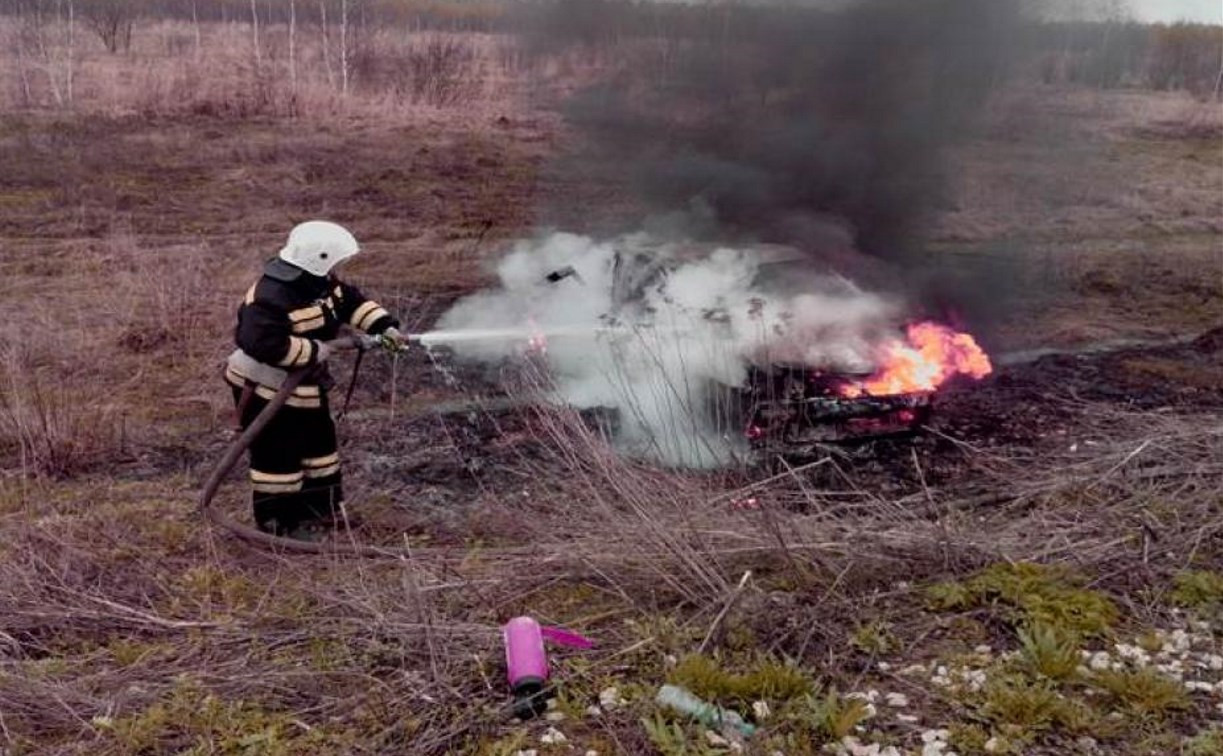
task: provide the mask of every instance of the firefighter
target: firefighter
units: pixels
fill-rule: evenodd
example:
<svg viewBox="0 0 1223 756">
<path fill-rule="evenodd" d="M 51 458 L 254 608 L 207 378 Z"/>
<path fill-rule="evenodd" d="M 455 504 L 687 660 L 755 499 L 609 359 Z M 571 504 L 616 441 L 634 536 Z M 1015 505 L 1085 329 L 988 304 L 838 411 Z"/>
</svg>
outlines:
<svg viewBox="0 0 1223 756">
<path fill-rule="evenodd" d="M 327 342 L 335 338 L 343 324 L 373 336 L 383 335 L 401 347 L 405 343 L 397 321 L 387 310 L 335 276 L 335 267 L 360 252 L 355 236 L 339 224 L 313 220 L 294 227 L 278 256 L 266 262 L 261 278 L 250 287 L 238 309 L 235 336 L 237 348 L 226 361 L 225 379 L 231 386 L 241 427 L 246 428 L 276 393 L 290 370 L 309 369 L 313 372 L 293 390 L 286 403 L 250 446 L 250 475 L 255 523 L 265 532 L 303 540 L 316 540 L 332 528 L 350 524 L 343 508 L 342 479 L 335 426 L 328 407 L 329 376 L 326 365 L 330 350 Z"/>
</svg>

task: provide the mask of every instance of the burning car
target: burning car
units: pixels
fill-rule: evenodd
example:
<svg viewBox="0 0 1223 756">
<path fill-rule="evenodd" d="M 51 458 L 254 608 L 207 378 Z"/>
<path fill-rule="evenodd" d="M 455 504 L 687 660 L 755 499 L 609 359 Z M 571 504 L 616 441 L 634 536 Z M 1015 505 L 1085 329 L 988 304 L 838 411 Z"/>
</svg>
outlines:
<svg viewBox="0 0 1223 756">
<path fill-rule="evenodd" d="M 966 375 L 978 380 L 993 371 L 989 359 L 971 335 L 928 321 L 909 324 L 902 333 L 873 333 L 870 360 L 815 363 L 763 351 L 749 361 L 744 381 L 738 385 L 718 385 L 709 390 L 714 427 L 727 434 L 741 432 L 753 450 L 797 455 L 823 443 L 853 442 L 915 432 L 930 420 L 936 390 L 954 375 Z M 674 258 L 661 257 L 651 250 L 614 257 L 612 294 L 615 308 L 634 306 L 649 299 L 648 290 L 659 288 L 676 264 Z M 809 266 L 806 259 L 787 247 L 754 248 L 753 253 L 761 257 L 753 286 L 767 288 L 787 279 L 801 278 Z M 545 280 L 552 285 L 576 274 L 571 268 L 551 272 Z M 726 313 L 711 311 L 703 313 L 706 320 L 721 321 Z M 618 313 L 615 309 L 608 317 L 613 322 Z"/>
<path fill-rule="evenodd" d="M 735 391 L 739 404 L 745 408 L 745 435 L 755 449 L 797 451 L 822 443 L 861 440 L 914 432 L 929 420 L 936 390 L 954 375 L 967 375 L 978 380 L 993 371 L 988 357 L 971 336 L 929 321 L 908 325 L 904 339 L 897 338 L 882 343 L 878 351 L 880 365 L 873 373 L 857 374 L 838 373 L 799 365 L 752 365 L 745 385 Z"/>
</svg>

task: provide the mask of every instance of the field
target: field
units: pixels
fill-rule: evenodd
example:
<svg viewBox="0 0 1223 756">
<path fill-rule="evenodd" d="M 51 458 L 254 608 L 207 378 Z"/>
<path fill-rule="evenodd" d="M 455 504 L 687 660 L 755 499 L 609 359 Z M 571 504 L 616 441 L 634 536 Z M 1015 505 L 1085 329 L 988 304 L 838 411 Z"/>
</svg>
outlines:
<svg viewBox="0 0 1223 756">
<path fill-rule="evenodd" d="M 385 558 L 292 555 L 253 547 L 206 525 L 197 510 L 199 486 L 233 437 L 230 398 L 219 377 L 238 299 L 294 222 L 322 216 L 350 226 L 364 247 L 346 275 L 421 331 L 459 297 L 490 284 L 492 264 L 516 241 L 549 226 L 589 234 L 620 227 L 637 209 L 631 190 L 563 160 L 583 146 L 560 104 L 609 66 L 593 52 L 522 53 L 508 33 L 381 31 L 341 92 L 330 55 L 312 38 L 300 44 L 289 84 L 286 28 L 269 27 L 253 61 L 246 24 L 205 23 L 200 43 L 186 22 L 145 20 L 129 52 L 112 55 L 93 37 L 78 38 L 70 102 L 58 47 L 31 62 L 6 47 L 0 65 L 0 275 L 7 302 L 0 340 L 0 748 L 5 753 L 823 753 L 1223 754 L 1223 104 L 1184 93 L 1018 80 L 998 92 L 975 134 L 947 154 L 952 191 L 933 220 L 919 270 L 884 268 L 880 275 L 1004 282 L 987 290 L 948 286 L 998 367 L 990 378 L 941 391 L 927 433 L 827 451 L 814 460 L 693 473 L 620 456 L 572 410 L 530 405 L 505 408 L 506 386 L 494 373 L 423 354 L 368 356 L 341 436 L 351 507 L 368 521 L 348 538 L 398 551 Z M 521 723 L 510 716 L 498 626 L 521 613 L 589 635 L 593 651 L 553 650 L 558 699 L 546 718 Z M 653 695 L 667 681 L 754 718 L 761 730 L 742 743 L 658 707 Z M 226 512 L 245 518 L 246 484 L 236 474 L 221 493 Z M 19 36 L 18 19 L 0 18 L 6 38 Z M 408 66 L 433 57 L 432 75 Z"/>
</svg>

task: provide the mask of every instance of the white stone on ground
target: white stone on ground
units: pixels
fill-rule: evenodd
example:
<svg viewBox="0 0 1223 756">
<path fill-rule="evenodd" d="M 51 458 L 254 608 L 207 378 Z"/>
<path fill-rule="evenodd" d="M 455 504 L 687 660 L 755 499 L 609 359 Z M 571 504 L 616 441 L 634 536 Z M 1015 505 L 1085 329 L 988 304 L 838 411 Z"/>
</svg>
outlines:
<svg viewBox="0 0 1223 756">
<path fill-rule="evenodd" d="M 604 709 L 611 710 L 617 708 L 625 703 L 624 699 L 620 696 L 618 687 L 612 686 L 602 690 L 599 695 L 600 703 Z"/>
<path fill-rule="evenodd" d="M 568 739 L 561 731 L 553 727 L 549 727 L 540 737 L 540 743 L 546 745 L 558 745 L 566 743 Z"/>
</svg>

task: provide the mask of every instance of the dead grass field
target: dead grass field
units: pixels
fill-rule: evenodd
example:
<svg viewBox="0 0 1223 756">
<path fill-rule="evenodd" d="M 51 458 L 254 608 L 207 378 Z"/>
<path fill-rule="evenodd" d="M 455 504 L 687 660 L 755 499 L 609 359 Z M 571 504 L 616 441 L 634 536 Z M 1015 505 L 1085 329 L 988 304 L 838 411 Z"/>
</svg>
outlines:
<svg viewBox="0 0 1223 756">
<path fill-rule="evenodd" d="M 572 138 L 522 81 L 527 72 L 487 37 L 476 41 L 484 71 L 473 94 L 445 106 L 332 89 L 315 49 L 296 101 L 275 90 L 244 100 L 255 78 L 236 28 L 207 30 L 226 80 L 203 81 L 179 29 L 156 27 L 126 59 L 82 51 L 77 105 L 58 109 L 45 92 L 22 104 L 10 58 L 0 74 L 10 92 L 0 119 L 0 274 L 7 303 L 0 336 L 0 733 L 6 753 L 726 753 L 701 727 L 664 716 L 651 700 L 659 682 L 675 681 L 747 714 L 761 700 L 771 709 L 748 753 L 815 753 L 848 737 L 913 754 L 935 742 L 961 753 L 1223 753 L 1223 403 L 1218 344 L 1080 364 L 1071 357 L 1001 374 L 986 392 L 948 395 L 949 417 L 995 423 L 948 422 L 923 442 L 849 452 L 762 480 L 738 470 L 696 476 L 619 459 L 569 413 L 546 411 L 445 418 L 429 408 L 489 388 L 477 377 L 451 385 L 420 356 L 369 366 L 358 400 L 367 411 L 342 426 L 354 506 L 373 521 L 362 537 L 413 549 L 411 559 L 363 561 L 260 553 L 205 529 L 194 507 L 200 481 L 229 438 L 227 396 L 218 377 L 238 296 L 293 223 L 321 215 L 350 225 L 367 249 L 350 277 L 424 326 L 452 299 L 486 282 L 484 267 L 511 240 L 533 231 L 538 207 L 565 198 L 576 229 L 621 212 L 619 190 L 543 170 Z M 939 265 L 985 266 L 1013 283 L 1006 310 L 985 327 L 995 350 L 1193 335 L 1223 325 L 1223 107 L 1172 94 L 1023 88 L 983 137 L 954 155 L 958 197 L 939 219 L 931 256 Z M 561 693 L 552 721 L 521 724 L 507 718 L 497 624 L 520 612 L 587 633 L 597 650 L 554 657 Z M 225 504 L 239 511 L 243 486 L 227 487 Z M 1027 131 L 1016 111 L 1054 127 Z M 270 36 L 266 65 L 285 65 Z"/>
</svg>

